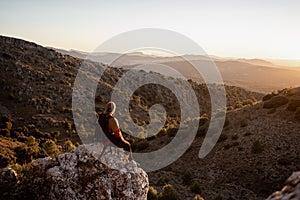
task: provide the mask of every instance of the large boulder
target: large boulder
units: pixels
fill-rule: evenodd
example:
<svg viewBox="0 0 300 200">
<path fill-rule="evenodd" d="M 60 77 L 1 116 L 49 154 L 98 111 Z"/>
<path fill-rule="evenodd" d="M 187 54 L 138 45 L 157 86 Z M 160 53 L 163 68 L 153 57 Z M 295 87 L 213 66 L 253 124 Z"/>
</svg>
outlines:
<svg viewBox="0 0 300 200">
<path fill-rule="evenodd" d="M 91 145 L 81 146 L 71 152 L 59 155 L 57 159 L 48 158 L 38 159 L 33 162 L 27 176 L 27 179 L 23 182 L 19 194 L 23 193 L 26 198 L 39 199 L 93 199 L 111 199 L 129 199 L 146 200 L 149 183 L 147 174 L 138 165 L 135 161 L 128 161 L 123 151 L 116 148 L 107 148 L 107 153 L 100 157 L 102 150 L 101 144 L 89 144 Z"/>
<path fill-rule="evenodd" d="M 299 200 L 300 198 L 300 171 L 296 172 L 295 172 L 287 179 L 286 184 L 281 191 L 274 192 L 272 195 L 267 198 L 267 200 Z"/>
<path fill-rule="evenodd" d="M 17 173 L 12 169 L 10 168 L 3 168 L 1 169 L 0 170 L 0 198 L 1 200 L 1 196 L 10 196 L 12 192 L 13 192 L 16 185 L 18 181 Z"/>
<path fill-rule="evenodd" d="M 272 108 L 276 108 L 284 105 L 288 103 L 289 101 L 287 97 L 281 96 L 275 96 L 270 99 L 264 102 L 263 108 L 268 108 L 266 109 Z"/>
</svg>

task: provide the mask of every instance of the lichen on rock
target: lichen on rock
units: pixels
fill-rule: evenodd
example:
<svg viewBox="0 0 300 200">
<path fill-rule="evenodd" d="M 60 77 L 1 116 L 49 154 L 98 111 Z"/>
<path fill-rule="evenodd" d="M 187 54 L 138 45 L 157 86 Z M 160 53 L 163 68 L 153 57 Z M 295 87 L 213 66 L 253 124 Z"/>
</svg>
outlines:
<svg viewBox="0 0 300 200">
<path fill-rule="evenodd" d="M 103 148 L 102 144 L 90 144 L 81 146 L 68 153 L 61 154 L 55 159 L 48 157 L 35 160 L 31 165 L 25 179 L 19 186 L 18 192 L 24 197 L 39 199 L 112 199 L 129 199 L 146 200 L 149 183 L 147 173 L 141 169 L 136 162 L 127 160 L 123 150 L 117 148 L 109 147 L 100 159 L 99 157 Z"/>
</svg>

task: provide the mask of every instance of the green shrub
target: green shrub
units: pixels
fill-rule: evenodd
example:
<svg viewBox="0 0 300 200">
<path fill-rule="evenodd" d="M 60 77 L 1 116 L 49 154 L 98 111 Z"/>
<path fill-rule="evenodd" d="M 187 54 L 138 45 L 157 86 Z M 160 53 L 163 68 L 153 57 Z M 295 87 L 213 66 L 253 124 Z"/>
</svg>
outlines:
<svg viewBox="0 0 300 200">
<path fill-rule="evenodd" d="M 235 135 L 232 135 L 231 139 L 233 140 L 237 140 L 238 139 L 238 135 L 237 134 L 233 134 Z"/>
<path fill-rule="evenodd" d="M 224 133 L 222 133 L 219 138 L 218 140 L 218 144 L 220 142 L 222 142 L 228 139 L 228 136 Z"/>
<path fill-rule="evenodd" d="M 24 136 L 24 134 L 17 131 L 13 131 L 10 133 L 10 137 L 13 138 L 18 138 L 20 136 Z"/>
<path fill-rule="evenodd" d="M 168 183 L 169 181 L 169 179 L 167 178 L 161 178 L 157 181 L 157 185 L 162 186 Z"/>
<path fill-rule="evenodd" d="M 227 106 L 226 109 L 228 111 L 234 110 L 234 107 L 232 106 Z"/>
<path fill-rule="evenodd" d="M 9 130 L 11 130 L 12 126 L 12 122 L 11 121 L 7 121 L 9 122 L 6 122 L 6 128 Z"/>
<path fill-rule="evenodd" d="M 63 148 L 64 146 L 64 151 L 67 152 L 71 151 L 76 148 L 74 144 L 73 144 L 71 140 L 67 139 L 64 143 Z"/>
<path fill-rule="evenodd" d="M 10 116 L 1 116 L 0 119 L 0 128 L 5 129 L 6 129 L 10 130 L 12 127 L 12 121 Z"/>
<path fill-rule="evenodd" d="M 203 196 L 202 198 L 198 193 L 193 199 L 194 200 L 204 200 Z"/>
<path fill-rule="evenodd" d="M 273 97 L 277 95 L 273 93 L 272 94 L 268 94 L 263 97 L 263 101 L 267 101 L 271 99 Z"/>
<path fill-rule="evenodd" d="M 68 130 L 72 130 L 72 123 L 71 122 L 65 121 L 65 128 Z"/>
<path fill-rule="evenodd" d="M 158 192 L 157 191 L 154 187 L 150 186 L 147 194 L 147 200 L 157 200 L 158 196 Z"/>
<path fill-rule="evenodd" d="M 18 175 L 19 176 L 25 175 L 28 171 L 30 167 L 30 163 L 26 163 L 21 165 L 17 163 L 10 165 L 9 167 L 16 171 L 16 172 Z"/>
<path fill-rule="evenodd" d="M 7 137 L 10 137 L 10 131 L 7 129 L 0 129 L 0 135 Z"/>
<path fill-rule="evenodd" d="M 199 184 L 197 183 L 193 183 L 190 189 L 192 190 L 190 191 L 196 194 L 200 194 L 202 192 Z"/>
<path fill-rule="evenodd" d="M 53 139 L 54 138 L 58 138 L 60 135 L 60 131 L 55 131 L 50 133 Z"/>
<path fill-rule="evenodd" d="M 257 154 L 263 152 L 264 148 L 264 146 L 259 140 L 255 140 L 257 141 L 253 142 L 251 149 L 251 152 L 255 154 Z"/>
<path fill-rule="evenodd" d="M 21 145 L 23 146 L 19 146 L 14 149 L 14 150 L 16 154 L 17 159 L 17 163 L 22 164 L 31 162 L 33 158 L 32 155 L 31 151 L 29 149 L 26 145 Z"/>
<path fill-rule="evenodd" d="M 158 200 L 177 200 L 179 199 L 178 194 L 174 187 L 170 184 L 165 184 L 167 185 L 163 186 L 162 191 L 159 195 L 158 198 Z"/>
<path fill-rule="evenodd" d="M 1 152 L 0 155 L 0 168 L 4 167 L 3 168 L 10 164 L 15 162 L 16 160 L 17 159 L 13 156 L 8 154 L 9 153 Z"/>
<path fill-rule="evenodd" d="M 224 145 L 224 149 L 226 150 L 232 148 L 230 147 L 239 146 L 240 143 L 236 141 L 236 142 L 231 143 Z"/>
<path fill-rule="evenodd" d="M 27 146 L 34 146 L 36 143 L 37 145 L 36 140 L 33 136 L 29 136 L 27 139 L 27 143 L 26 141 Z"/>
<path fill-rule="evenodd" d="M 240 122 L 240 127 L 244 127 L 248 126 L 248 123 L 246 119 L 242 119 Z"/>
<path fill-rule="evenodd" d="M 21 142 L 26 143 L 27 139 L 27 137 L 23 135 L 21 135 L 17 137 L 17 141 Z"/>
<path fill-rule="evenodd" d="M 191 172 L 187 171 L 183 174 L 182 178 L 183 184 L 186 185 L 191 185 L 193 181 L 193 176 Z"/>
<path fill-rule="evenodd" d="M 48 133 L 39 131 L 40 130 L 36 128 L 32 133 L 32 135 L 36 138 L 46 138 L 50 139 L 51 137 L 52 136 Z"/>
<path fill-rule="evenodd" d="M 237 101 L 234 105 L 234 108 L 237 109 L 238 108 L 242 108 L 243 107 L 243 103 L 241 101 Z"/>
<path fill-rule="evenodd" d="M 57 156 L 59 154 L 59 150 L 57 146 L 54 141 L 50 140 L 47 140 L 42 146 L 46 153 L 50 156 Z"/>
</svg>

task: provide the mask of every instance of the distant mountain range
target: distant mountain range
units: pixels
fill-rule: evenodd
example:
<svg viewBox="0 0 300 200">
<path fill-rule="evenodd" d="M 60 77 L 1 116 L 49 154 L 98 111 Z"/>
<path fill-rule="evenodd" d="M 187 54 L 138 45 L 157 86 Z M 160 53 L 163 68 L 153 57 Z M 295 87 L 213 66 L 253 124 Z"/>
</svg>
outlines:
<svg viewBox="0 0 300 200">
<path fill-rule="evenodd" d="M 289 61 L 279 60 L 247 59 L 241 58 L 223 58 L 215 56 L 191 55 L 184 55 L 183 57 L 194 63 L 205 66 L 210 60 L 214 61 L 220 72 L 225 83 L 231 85 L 242 87 L 246 89 L 258 92 L 263 92 L 265 93 L 284 88 L 296 87 L 300 86 L 300 68 L 280 65 L 278 64 L 289 64 Z M 203 79 L 191 68 L 189 63 L 183 60 L 181 56 L 167 57 L 162 57 L 144 54 L 139 52 L 126 54 L 112 53 L 90 53 L 73 50 L 68 51 L 60 49 L 54 49 L 57 51 L 65 55 L 70 55 L 82 59 L 88 58 L 93 61 L 108 64 L 114 67 L 132 68 L 142 64 L 157 63 L 169 66 L 177 70 L 187 78 L 197 81 L 202 81 Z"/>
</svg>

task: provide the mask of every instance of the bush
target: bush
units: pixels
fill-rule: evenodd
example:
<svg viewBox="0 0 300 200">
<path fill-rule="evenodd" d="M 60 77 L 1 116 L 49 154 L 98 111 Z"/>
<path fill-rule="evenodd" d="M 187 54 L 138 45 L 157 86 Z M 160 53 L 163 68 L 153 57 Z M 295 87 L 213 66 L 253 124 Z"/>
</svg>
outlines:
<svg viewBox="0 0 300 200">
<path fill-rule="evenodd" d="M 71 122 L 65 121 L 65 128 L 68 130 L 72 130 L 72 123 Z"/>
<path fill-rule="evenodd" d="M 190 189 L 192 190 L 190 191 L 196 194 L 200 194 L 202 192 L 199 184 L 197 183 L 193 183 L 193 184 Z"/>
<path fill-rule="evenodd" d="M 239 135 L 235 134 L 231 136 L 232 141 L 233 140 L 237 140 L 238 138 L 238 136 Z"/>
<path fill-rule="evenodd" d="M 13 156 L 3 152 L 4 153 L 0 153 L 0 168 L 4 167 L 8 167 L 6 166 L 12 163 L 15 162 L 15 157 L 13 157 Z"/>
<path fill-rule="evenodd" d="M 230 149 L 230 148 L 235 146 L 239 146 L 240 143 L 236 141 L 236 142 L 231 143 L 224 145 L 224 150 Z"/>
<path fill-rule="evenodd" d="M 6 128 L 9 130 L 11 130 L 12 126 L 12 122 L 11 121 L 7 121 L 9 122 L 6 122 Z"/>
<path fill-rule="evenodd" d="M 277 95 L 273 93 L 272 94 L 268 94 L 264 96 L 262 100 L 264 101 L 268 101 L 269 100 L 273 97 Z"/>
<path fill-rule="evenodd" d="M 204 198 L 203 198 L 198 194 L 192 199 L 195 200 L 204 200 Z"/>
<path fill-rule="evenodd" d="M 17 141 L 25 143 L 27 141 L 27 137 L 23 135 L 21 135 L 17 137 Z"/>
<path fill-rule="evenodd" d="M 161 178 L 157 181 L 157 185 L 162 186 L 168 183 L 169 181 L 169 179 L 167 178 Z"/>
<path fill-rule="evenodd" d="M 248 125 L 248 123 L 246 119 L 242 119 L 240 122 L 240 126 L 243 127 L 249 126 Z"/>
<path fill-rule="evenodd" d="M 33 146 L 37 144 L 36 141 L 36 140 L 33 136 L 29 136 L 27 139 L 27 143 L 26 141 L 27 146 Z"/>
<path fill-rule="evenodd" d="M 13 131 L 10 133 L 10 137 L 13 138 L 18 138 L 20 136 L 24 136 L 24 134 L 17 131 Z"/>
<path fill-rule="evenodd" d="M 170 184 L 166 184 L 162 189 L 162 192 L 159 194 L 158 199 L 159 200 L 177 200 L 179 199 L 178 194 L 174 187 Z"/>
<path fill-rule="evenodd" d="M 23 164 L 21 165 L 17 163 L 14 164 L 9 166 L 11 168 L 16 171 L 16 172 L 18 175 L 19 176 L 25 175 L 28 171 L 30 167 L 30 163 Z"/>
<path fill-rule="evenodd" d="M 21 145 L 23 146 L 19 146 L 14 149 L 14 150 L 16 154 L 17 159 L 17 163 L 22 164 L 28 163 L 32 161 L 33 157 L 32 158 L 32 153 L 26 145 Z"/>
<path fill-rule="evenodd" d="M 257 141 L 253 142 L 251 150 L 252 153 L 257 154 L 263 152 L 264 148 L 264 146 L 260 141 L 256 140 Z"/>
<path fill-rule="evenodd" d="M 12 122 L 10 121 L 12 121 L 10 116 L 1 116 L 0 119 L 0 128 L 6 129 L 10 130 L 12 127 Z"/>
<path fill-rule="evenodd" d="M 147 194 L 147 200 L 157 200 L 158 196 L 158 195 L 157 191 L 154 187 L 150 186 Z"/>
<path fill-rule="evenodd" d="M 228 136 L 224 133 L 222 133 L 219 138 L 218 140 L 218 144 L 220 142 L 222 142 L 228 139 Z"/>
<path fill-rule="evenodd" d="M 55 131 L 50 133 L 53 139 L 54 138 L 58 138 L 60 135 L 60 131 Z"/>
<path fill-rule="evenodd" d="M 193 176 L 191 172 L 187 171 L 183 174 L 182 178 L 183 184 L 186 185 L 191 185 L 193 180 Z"/>
<path fill-rule="evenodd" d="M 7 137 L 10 137 L 10 131 L 7 129 L 0 129 L 0 135 Z"/>
<path fill-rule="evenodd" d="M 64 143 L 63 148 L 64 146 L 64 151 L 67 152 L 68 152 L 76 148 L 74 144 L 73 144 L 71 140 L 67 139 Z"/>
<path fill-rule="evenodd" d="M 36 128 L 33 132 L 32 135 L 36 138 L 46 138 L 50 139 L 51 137 L 52 136 L 48 133 L 39 131 L 40 130 Z"/>
<path fill-rule="evenodd" d="M 50 140 L 49 140 L 45 142 L 42 146 L 46 153 L 51 156 L 57 156 L 59 154 L 59 150 L 54 141 Z"/>
</svg>

